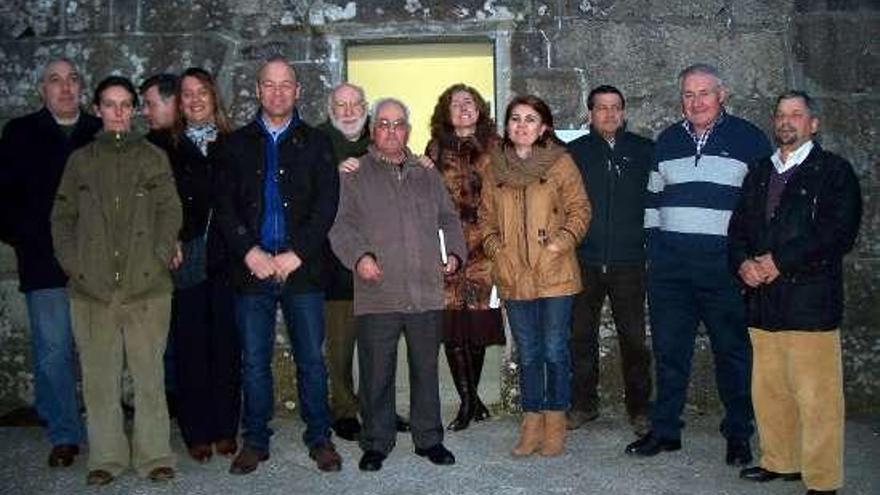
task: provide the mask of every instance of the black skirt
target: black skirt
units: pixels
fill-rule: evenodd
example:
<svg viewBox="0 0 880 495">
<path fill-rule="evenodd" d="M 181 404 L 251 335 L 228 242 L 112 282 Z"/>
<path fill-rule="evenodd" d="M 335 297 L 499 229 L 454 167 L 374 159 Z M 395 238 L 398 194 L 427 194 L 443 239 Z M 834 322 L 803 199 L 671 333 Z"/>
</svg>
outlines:
<svg viewBox="0 0 880 495">
<path fill-rule="evenodd" d="M 489 309 L 485 310 L 444 310 L 443 333 L 444 344 L 451 346 L 477 346 L 506 345 L 505 337 L 500 309 Z"/>
</svg>

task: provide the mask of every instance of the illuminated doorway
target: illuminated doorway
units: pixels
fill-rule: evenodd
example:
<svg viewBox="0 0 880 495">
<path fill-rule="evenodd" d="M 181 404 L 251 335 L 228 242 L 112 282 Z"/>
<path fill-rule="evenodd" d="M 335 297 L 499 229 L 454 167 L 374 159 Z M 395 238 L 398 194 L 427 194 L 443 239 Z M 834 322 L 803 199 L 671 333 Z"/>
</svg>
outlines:
<svg viewBox="0 0 880 495">
<path fill-rule="evenodd" d="M 382 97 L 394 97 L 400 99 L 410 108 L 412 129 L 409 145 L 414 153 L 423 153 L 430 136 L 430 118 L 437 100 L 443 90 L 455 83 L 465 83 L 477 89 L 490 105 L 490 111 L 494 113 L 495 88 L 493 44 L 489 42 L 468 43 L 438 43 L 371 45 L 352 45 L 347 48 L 346 67 L 347 81 L 363 87 L 370 102 Z"/>
</svg>

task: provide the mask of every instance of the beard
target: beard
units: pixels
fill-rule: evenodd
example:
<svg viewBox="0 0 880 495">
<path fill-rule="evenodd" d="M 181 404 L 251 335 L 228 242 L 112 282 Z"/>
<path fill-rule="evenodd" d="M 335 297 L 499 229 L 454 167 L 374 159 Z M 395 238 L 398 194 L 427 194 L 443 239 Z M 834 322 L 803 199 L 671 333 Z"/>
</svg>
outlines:
<svg viewBox="0 0 880 495">
<path fill-rule="evenodd" d="M 331 113 L 330 118 L 332 125 L 347 138 L 353 140 L 358 138 L 362 133 L 368 116 L 365 114 L 353 122 L 347 123 L 336 119 Z"/>
<path fill-rule="evenodd" d="M 778 144 L 783 145 L 789 145 L 793 144 L 798 141 L 799 138 L 795 129 L 790 127 L 781 127 L 776 129 L 775 133 L 775 137 Z"/>
</svg>

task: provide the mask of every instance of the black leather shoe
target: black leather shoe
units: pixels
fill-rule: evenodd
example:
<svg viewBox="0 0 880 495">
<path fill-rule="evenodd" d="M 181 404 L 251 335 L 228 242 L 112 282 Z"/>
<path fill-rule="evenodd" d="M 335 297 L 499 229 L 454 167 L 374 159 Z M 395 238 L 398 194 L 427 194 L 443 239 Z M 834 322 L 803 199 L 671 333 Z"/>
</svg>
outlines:
<svg viewBox="0 0 880 495">
<path fill-rule="evenodd" d="M 451 465 L 455 464 L 455 457 L 449 450 L 444 447 L 442 443 L 438 443 L 431 447 L 425 449 L 415 448 L 415 452 L 418 456 L 427 457 L 430 462 L 437 465 Z"/>
<path fill-rule="evenodd" d="M 777 479 L 780 479 L 784 481 L 796 481 L 801 479 L 801 473 L 797 472 L 793 473 L 780 473 L 764 469 L 763 467 L 757 466 L 746 468 L 741 470 L 739 475 L 741 479 L 758 482 L 765 482 Z"/>
<path fill-rule="evenodd" d="M 337 436 L 348 441 L 354 441 L 358 440 L 361 432 L 361 426 L 357 419 L 358 418 L 340 418 L 333 423 L 332 428 Z"/>
<path fill-rule="evenodd" d="M 636 441 L 626 446 L 625 451 L 626 454 L 646 457 L 654 456 L 664 451 L 676 451 L 681 449 L 681 441 L 658 438 L 653 433 L 649 433 Z"/>
<path fill-rule="evenodd" d="M 382 463 L 386 457 L 386 455 L 377 451 L 368 450 L 364 452 L 363 456 L 359 462 L 359 469 L 363 471 L 379 471 L 382 467 Z"/>
<path fill-rule="evenodd" d="M 809 489 L 806 493 L 806 495 L 836 495 L 836 490 L 829 490 L 825 491 L 819 490 L 815 490 Z"/>
<path fill-rule="evenodd" d="M 51 467 L 67 467 L 71 465 L 80 451 L 78 445 L 72 444 L 60 444 L 62 445 L 57 445 L 52 448 L 48 457 L 48 465 Z"/>
<path fill-rule="evenodd" d="M 745 466 L 751 463 L 753 459 L 749 442 L 748 440 L 730 439 L 727 441 L 726 464 L 733 466 Z"/>
<path fill-rule="evenodd" d="M 396 432 L 401 433 L 409 432 L 411 428 L 408 421 L 398 414 L 396 417 Z"/>
</svg>

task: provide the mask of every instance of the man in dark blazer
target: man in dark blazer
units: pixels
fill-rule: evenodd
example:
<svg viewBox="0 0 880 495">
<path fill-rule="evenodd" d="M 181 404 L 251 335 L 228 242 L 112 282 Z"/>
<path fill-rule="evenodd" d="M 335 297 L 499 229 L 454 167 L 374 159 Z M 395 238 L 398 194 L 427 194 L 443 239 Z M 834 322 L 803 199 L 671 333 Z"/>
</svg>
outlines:
<svg viewBox="0 0 880 495">
<path fill-rule="evenodd" d="M 242 383 L 244 402 L 242 421 L 244 446 L 231 465 L 230 473 L 245 474 L 256 469 L 259 463 L 268 459 L 271 430 L 268 426 L 274 407 L 271 361 L 274 353 L 276 312 L 279 304 L 283 312 L 296 365 L 300 415 L 306 424 L 303 440 L 321 471 L 339 471 L 342 462 L 330 439 L 331 416 L 328 404 L 327 375 L 322 349 L 324 337 L 324 295 L 321 288 L 322 250 L 336 213 L 339 183 L 330 143 L 326 135 L 302 122 L 296 107 L 302 89 L 293 67 L 281 57 L 272 57 L 259 70 L 256 90 L 261 106 L 254 121 L 229 135 L 218 147 L 215 180 L 215 221 L 229 249 L 233 283 L 237 286 L 236 309 L 242 352 Z"/>
<path fill-rule="evenodd" d="M 2 200 L 2 240 L 15 249 L 20 284 L 19 289 L 25 296 L 30 325 L 34 374 L 35 406 L 38 415 L 46 424 L 52 448 L 48 460 L 49 466 L 69 466 L 79 452 L 79 444 L 83 438 L 83 427 L 76 392 L 76 376 L 68 294 L 66 289 L 67 279 L 54 254 L 50 228 L 50 216 L 55 195 L 68 158 L 72 151 L 89 142 L 101 127 L 101 120 L 80 110 L 82 83 L 80 73 L 69 59 L 57 59 L 49 62 L 41 74 L 38 90 L 44 106 L 38 111 L 12 120 L 5 126 L 0 143 L 3 159 L 0 168 L 0 196 Z"/>
</svg>

